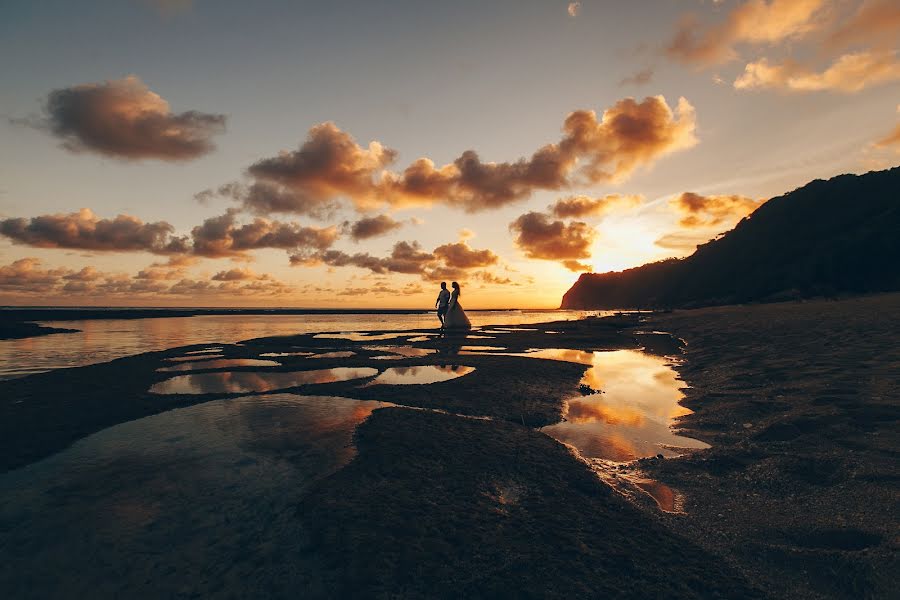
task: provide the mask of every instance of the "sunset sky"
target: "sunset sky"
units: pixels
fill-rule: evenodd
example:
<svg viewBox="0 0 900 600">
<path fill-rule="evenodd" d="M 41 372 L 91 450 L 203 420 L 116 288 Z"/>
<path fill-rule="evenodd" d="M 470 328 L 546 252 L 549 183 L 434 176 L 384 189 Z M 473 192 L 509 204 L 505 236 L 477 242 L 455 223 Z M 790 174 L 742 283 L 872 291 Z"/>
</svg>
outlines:
<svg viewBox="0 0 900 600">
<path fill-rule="evenodd" d="M 900 163 L 900 4 L 895 0 L 731 0 L 434 2 L 170 0 L 46 1 L 8 0 L 0 9 L 0 305 L 46 305 L 366 307 L 431 307 L 440 280 L 461 282 L 465 308 L 554 307 L 581 272 L 618 270 L 673 256 L 687 256 L 699 244 L 729 229 L 763 202 L 814 179 L 891 167 Z"/>
</svg>

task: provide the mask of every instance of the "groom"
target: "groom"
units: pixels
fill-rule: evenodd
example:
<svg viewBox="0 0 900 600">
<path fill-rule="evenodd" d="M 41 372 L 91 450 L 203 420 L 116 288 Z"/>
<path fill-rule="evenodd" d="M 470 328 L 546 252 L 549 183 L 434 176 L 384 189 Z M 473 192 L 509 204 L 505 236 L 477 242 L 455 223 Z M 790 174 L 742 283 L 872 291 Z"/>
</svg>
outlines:
<svg viewBox="0 0 900 600">
<path fill-rule="evenodd" d="M 447 285 L 445 281 L 440 283 L 441 290 L 438 295 L 435 305 L 437 311 L 437 315 L 441 323 L 442 330 L 444 326 L 444 318 L 447 312 L 450 298 L 450 294 L 447 290 Z"/>
</svg>

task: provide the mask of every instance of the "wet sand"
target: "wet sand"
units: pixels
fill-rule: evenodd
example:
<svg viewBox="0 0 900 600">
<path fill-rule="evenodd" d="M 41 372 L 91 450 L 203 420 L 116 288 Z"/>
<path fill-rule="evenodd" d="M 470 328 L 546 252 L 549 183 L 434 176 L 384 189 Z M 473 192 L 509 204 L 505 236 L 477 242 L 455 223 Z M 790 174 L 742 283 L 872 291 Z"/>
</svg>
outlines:
<svg viewBox="0 0 900 600">
<path fill-rule="evenodd" d="M 896 593 L 900 574 L 898 525 L 900 480 L 900 293 L 855 299 L 699 309 L 652 316 L 651 327 L 671 332 L 687 341 L 683 363 L 677 368 L 690 388 L 683 404 L 696 411 L 679 422 L 688 435 L 711 443 L 713 448 L 690 457 L 661 461 L 643 461 L 643 468 L 656 478 L 686 493 L 686 515 L 664 517 L 669 526 L 717 555 L 722 556 L 775 597 L 808 598 L 887 598 Z"/>
<path fill-rule="evenodd" d="M 897 401 L 899 294 L 839 302 L 732 307 L 477 331 L 477 338 L 382 332 L 350 338 L 301 335 L 249 340 L 241 344 L 186 347 L 0 382 L 0 470 L 9 471 L 58 452 L 85 436 L 123 422 L 221 398 L 247 397 L 248 386 L 272 392 L 266 373 L 292 385 L 276 392 L 380 401 L 398 406 L 378 409 L 356 429 L 356 457 L 343 468 L 297 492 L 294 513 L 279 514 L 278 527 L 293 531 L 289 542 L 263 526 L 251 536 L 281 540 L 222 565 L 190 564 L 191 582 L 166 565 L 148 565 L 137 582 L 125 575 L 106 588 L 131 597 L 176 593 L 327 597 L 341 594 L 371 597 L 558 597 L 614 595 L 628 597 L 884 597 L 896 571 Z M 579 388 L 586 364 L 514 356 L 533 348 L 566 348 L 584 351 L 643 349 L 664 356 L 680 354 L 682 345 L 667 330 L 688 341 L 678 368 L 691 386 L 685 404 L 697 412 L 680 420 L 685 434 L 713 445 L 675 459 L 647 459 L 625 464 L 583 459 L 539 429 L 563 419 L 567 399 L 592 391 Z M 281 366 L 198 368 L 213 384 L 180 394 L 150 394 L 151 387 L 180 374 L 158 370 L 202 360 L 206 349 L 219 360 L 273 358 Z M 372 372 L 420 366 L 475 369 L 425 385 L 373 385 Z M 0 589 L 21 585 L 25 574 L 0 567 Z M 360 376 L 349 380 L 317 375 L 330 369 L 357 369 Z M 503 351 L 465 350 L 463 346 L 494 346 Z M 658 504 L 640 490 L 657 490 Z M 77 582 L 91 590 L 87 572 Z M 395 354 L 384 346 L 412 347 Z"/>
</svg>

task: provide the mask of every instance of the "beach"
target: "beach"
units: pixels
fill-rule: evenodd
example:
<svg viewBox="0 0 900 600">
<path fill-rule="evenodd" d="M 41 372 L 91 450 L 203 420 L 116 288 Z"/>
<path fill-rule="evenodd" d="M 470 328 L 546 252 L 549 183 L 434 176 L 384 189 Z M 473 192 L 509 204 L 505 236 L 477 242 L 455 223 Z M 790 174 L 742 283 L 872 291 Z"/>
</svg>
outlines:
<svg viewBox="0 0 900 600">
<path fill-rule="evenodd" d="M 105 596 L 218 595 L 417 597 L 527 597 L 618 596 L 859 598 L 887 596 L 897 570 L 895 526 L 898 356 L 895 347 L 900 294 L 842 300 L 727 307 L 501 327 L 484 326 L 468 334 L 440 336 L 429 330 L 315 333 L 186 346 L 0 382 L 3 409 L 0 489 L 11 491 L 0 513 L 7 536 L 0 585 L 18 597 L 58 597 L 102 588 Z M 58 565 L 58 577 L 48 581 L 36 565 Z M 69 513 L 84 516 L 73 525 L 59 520 Z M 640 405 L 647 394 L 660 396 L 656 405 Z"/>
</svg>

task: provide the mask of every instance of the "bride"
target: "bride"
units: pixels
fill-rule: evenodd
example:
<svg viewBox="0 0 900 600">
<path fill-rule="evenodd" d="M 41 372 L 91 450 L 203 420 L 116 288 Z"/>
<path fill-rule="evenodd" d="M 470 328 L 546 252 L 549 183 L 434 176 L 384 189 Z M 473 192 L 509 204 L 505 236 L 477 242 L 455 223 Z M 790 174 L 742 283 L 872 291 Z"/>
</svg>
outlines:
<svg viewBox="0 0 900 600">
<path fill-rule="evenodd" d="M 454 281 L 450 286 L 454 289 L 451 293 L 447 313 L 444 320 L 444 327 L 447 329 L 471 329 L 471 324 L 462 307 L 459 302 L 459 297 L 461 293 L 460 287 L 458 283 Z"/>
</svg>

